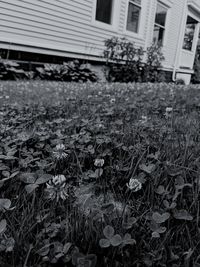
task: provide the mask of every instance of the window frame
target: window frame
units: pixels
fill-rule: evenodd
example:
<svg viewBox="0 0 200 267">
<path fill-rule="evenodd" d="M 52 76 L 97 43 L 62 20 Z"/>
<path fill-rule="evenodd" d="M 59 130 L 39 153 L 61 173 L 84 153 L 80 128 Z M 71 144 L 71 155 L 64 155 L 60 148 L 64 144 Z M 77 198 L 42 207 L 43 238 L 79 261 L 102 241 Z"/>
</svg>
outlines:
<svg viewBox="0 0 200 267">
<path fill-rule="evenodd" d="M 128 0 L 126 4 L 125 18 L 124 23 L 124 29 L 123 34 L 126 36 L 135 38 L 141 40 L 145 40 L 144 36 L 145 26 L 146 22 L 145 15 L 147 11 L 147 0 L 141 0 L 141 5 L 140 5 L 136 3 L 135 4 L 133 0 Z M 127 30 L 127 20 L 128 18 L 129 4 L 131 1 L 135 6 L 139 6 L 140 8 L 140 13 L 138 25 L 138 32 L 133 32 L 129 30 Z"/>
<path fill-rule="evenodd" d="M 157 1 L 156 7 L 155 10 L 155 14 L 153 26 L 153 30 L 152 37 L 154 36 L 154 27 L 156 26 L 160 28 L 164 29 L 164 33 L 163 38 L 161 45 L 164 46 L 165 46 L 166 42 L 167 31 L 168 27 L 169 16 L 170 10 L 170 6 L 169 6 L 165 4 L 161 1 Z M 165 9 L 166 9 L 165 25 L 164 26 L 157 23 L 156 24 L 156 19 L 157 9 L 158 5 L 159 5 Z M 153 37 L 152 40 L 154 43 Z"/>
<path fill-rule="evenodd" d="M 182 48 L 181 46 L 182 50 L 186 53 L 190 53 L 191 54 L 195 53 L 196 49 L 196 43 L 198 39 L 199 29 L 199 27 L 200 23 L 199 18 L 196 17 L 193 13 L 188 10 L 185 23 L 184 27 L 184 31 L 182 43 Z M 187 23 L 187 18 L 190 17 L 195 20 L 197 21 L 195 28 L 193 39 L 192 46 L 191 50 L 190 50 L 183 48 L 184 40 L 185 36 L 185 32 Z"/>
<path fill-rule="evenodd" d="M 142 4 L 142 0 L 141 0 L 141 4 L 135 3 L 135 1 L 133 0 L 129 0 L 128 2 L 128 6 L 126 18 L 126 31 L 136 34 L 138 34 L 140 30 L 141 18 Z M 138 23 L 137 31 L 135 32 L 127 29 L 128 16 L 129 10 L 129 5 L 131 4 L 135 6 L 140 8 L 139 16 L 138 20 L 137 24 Z"/>
<path fill-rule="evenodd" d="M 120 7 L 121 5 L 121 0 L 112 0 L 112 4 L 111 19 L 111 24 L 108 24 L 104 22 L 96 20 L 96 16 L 97 0 L 94 0 L 93 4 L 92 21 L 92 25 L 98 28 L 108 30 L 117 33 L 117 28 L 119 21 L 116 19 L 119 18 Z"/>
</svg>

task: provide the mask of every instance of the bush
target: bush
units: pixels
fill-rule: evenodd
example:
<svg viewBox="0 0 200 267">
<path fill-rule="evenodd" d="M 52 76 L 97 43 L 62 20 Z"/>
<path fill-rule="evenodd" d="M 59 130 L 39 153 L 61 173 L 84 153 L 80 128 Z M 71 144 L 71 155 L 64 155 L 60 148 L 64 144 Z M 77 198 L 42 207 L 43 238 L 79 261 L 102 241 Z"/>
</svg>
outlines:
<svg viewBox="0 0 200 267">
<path fill-rule="evenodd" d="M 46 80 L 65 81 L 72 82 L 70 81 L 78 82 L 80 81 L 85 82 L 90 81 L 95 83 L 98 79 L 97 75 L 91 70 L 91 66 L 88 64 L 82 64 L 77 60 L 65 63 L 61 65 L 55 64 L 45 64 L 41 67 L 37 67 L 35 71 L 27 72 L 20 68 L 20 66 L 18 63 L 8 60 L 0 59 L 0 79 L 4 80 L 33 79 Z"/>
<path fill-rule="evenodd" d="M 105 41 L 105 45 L 104 56 L 106 59 L 109 66 L 109 71 L 107 75 L 107 80 L 115 82 L 149 82 L 163 81 L 163 75 L 161 75 L 161 62 L 165 59 L 162 52 L 162 48 L 160 45 L 152 44 L 145 52 L 142 47 L 136 48 L 133 43 L 124 38 L 113 37 Z M 146 55 L 146 62 L 144 62 L 144 58 Z"/>
<path fill-rule="evenodd" d="M 184 80 L 180 78 L 181 79 L 176 79 L 175 84 L 178 85 L 185 85 L 185 81 Z"/>
<path fill-rule="evenodd" d="M 25 71 L 21 69 L 19 64 L 15 62 L 9 60 L 5 60 L 0 58 L 0 80 L 13 80 L 24 79 L 28 79 L 28 76 Z"/>
<path fill-rule="evenodd" d="M 161 64 L 164 59 L 163 53 L 162 52 L 162 48 L 161 46 L 156 44 L 152 44 L 151 46 L 147 48 L 146 54 L 147 58 L 146 63 L 144 68 L 144 72 L 143 81 L 158 82 L 160 82 L 164 80 L 163 74 L 160 69 L 162 66 L 162 64 Z"/>
<path fill-rule="evenodd" d="M 80 81 L 85 82 L 90 81 L 95 83 L 98 79 L 95 73 L 91 70 L 91 66 L 88 64 L 82 64 L 77 60 L 66 63 L 63 63 L 63 65 L 50 64 L 46 64 L 42 67 L 36 68 L 36 72 L 34 78 L 38 78 L 42 80 L 48 80 L 65 81 L 72 82 L 70 81 L 78 82 Z"/>
<path fill-rule="evenodd" d="M 191 82 L 195 84 L 196 84 L 200 83 L 200 46 L 197 46 L 196 55 L 195 54 L 194 69 L 194 74 L 192 75 Z"/>
</svg>

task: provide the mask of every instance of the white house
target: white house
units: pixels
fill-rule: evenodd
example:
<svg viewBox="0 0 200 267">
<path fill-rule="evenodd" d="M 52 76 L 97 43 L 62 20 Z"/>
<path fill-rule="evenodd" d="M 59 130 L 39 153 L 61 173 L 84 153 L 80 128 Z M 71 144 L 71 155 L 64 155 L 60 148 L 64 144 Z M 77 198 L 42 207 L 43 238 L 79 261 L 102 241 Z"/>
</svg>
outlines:
<svg viewBox="0 0 200 267">
<path fill-rule="evenodd" d="M 153 41 L 158 41 L 162 42 L 165 59 L 163 66 L 164 70 L 171 72 L 173 79 L 183 78 L 188 84 L 193 70 L 194 57 L 198 39 L 200 16 L 200 0 L 30 0 L 0 0 L 0 49 L 11 50 L 75 58 L 83 58 L 96 61 L 102 61 L 102 52 L 104 48 L 104 40 L 113 37 L 111 36 L 125 37 L 134 42 L 136 46 L 149 47 Z"/>
</svg>

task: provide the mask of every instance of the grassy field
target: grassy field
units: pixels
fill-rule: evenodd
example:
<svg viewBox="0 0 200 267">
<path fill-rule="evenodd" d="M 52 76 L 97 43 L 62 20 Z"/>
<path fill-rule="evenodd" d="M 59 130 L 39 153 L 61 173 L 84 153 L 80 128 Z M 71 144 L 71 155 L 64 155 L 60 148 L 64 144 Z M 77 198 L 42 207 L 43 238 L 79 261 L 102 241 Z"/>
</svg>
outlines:
<svg viewBox="0 0 200 267">
<path fill-rule="evenodd" d="M 83 84 L 44 82 L 0 82 L 0 246 L 0 266 L 10 267 L 57 266 L 98 267 L 102 266 L 117 267 L 145 266 L 200 267 L 200 224 L 199 220 L 200 164 L 200 91 L 198 86 L 181 86 L 166 84 Z"/>
</svg>

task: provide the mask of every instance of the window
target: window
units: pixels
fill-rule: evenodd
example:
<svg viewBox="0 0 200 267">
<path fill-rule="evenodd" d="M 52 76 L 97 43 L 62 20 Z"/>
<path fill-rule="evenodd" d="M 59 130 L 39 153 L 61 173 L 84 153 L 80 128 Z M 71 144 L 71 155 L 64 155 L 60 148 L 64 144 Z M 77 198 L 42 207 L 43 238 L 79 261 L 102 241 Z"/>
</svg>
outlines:
<svg viewBox="0 0 200 267">
<path fill-rule="evenodd" d="M 154 43 L 158 43 L 163 44 L 165 29 L 166 20 L 167 12 L 167 8 L 160 3 L 158 3 L 157 6 L 155 21 L 154 25 L 153 40 Z"/>
<path fill-rule="evenodd" d="M 138 33 L 139 29 L 139 24 L 141 9 L 141 0 L 130 0 L 128 4 L 128 11 L 127 22 L 126 29 L 129 31 L 136 33 Z"/>
<path fill-rule="evenodd" d="M 97 0 L 96 9 L 96 20 L 104 23 L 111 24 L 112 18 L 112 12 L 113 0 Z"/>
<path fill-rule="evenodd" d="M 193 41 L 195 33 L 197 23 L 199 23 L 196 20 L 189 16 L 187 18 L 185 33 L 184 38 L 183 49 L 185 49 L 191 51 L 193 46 Z"/>
</svg>

